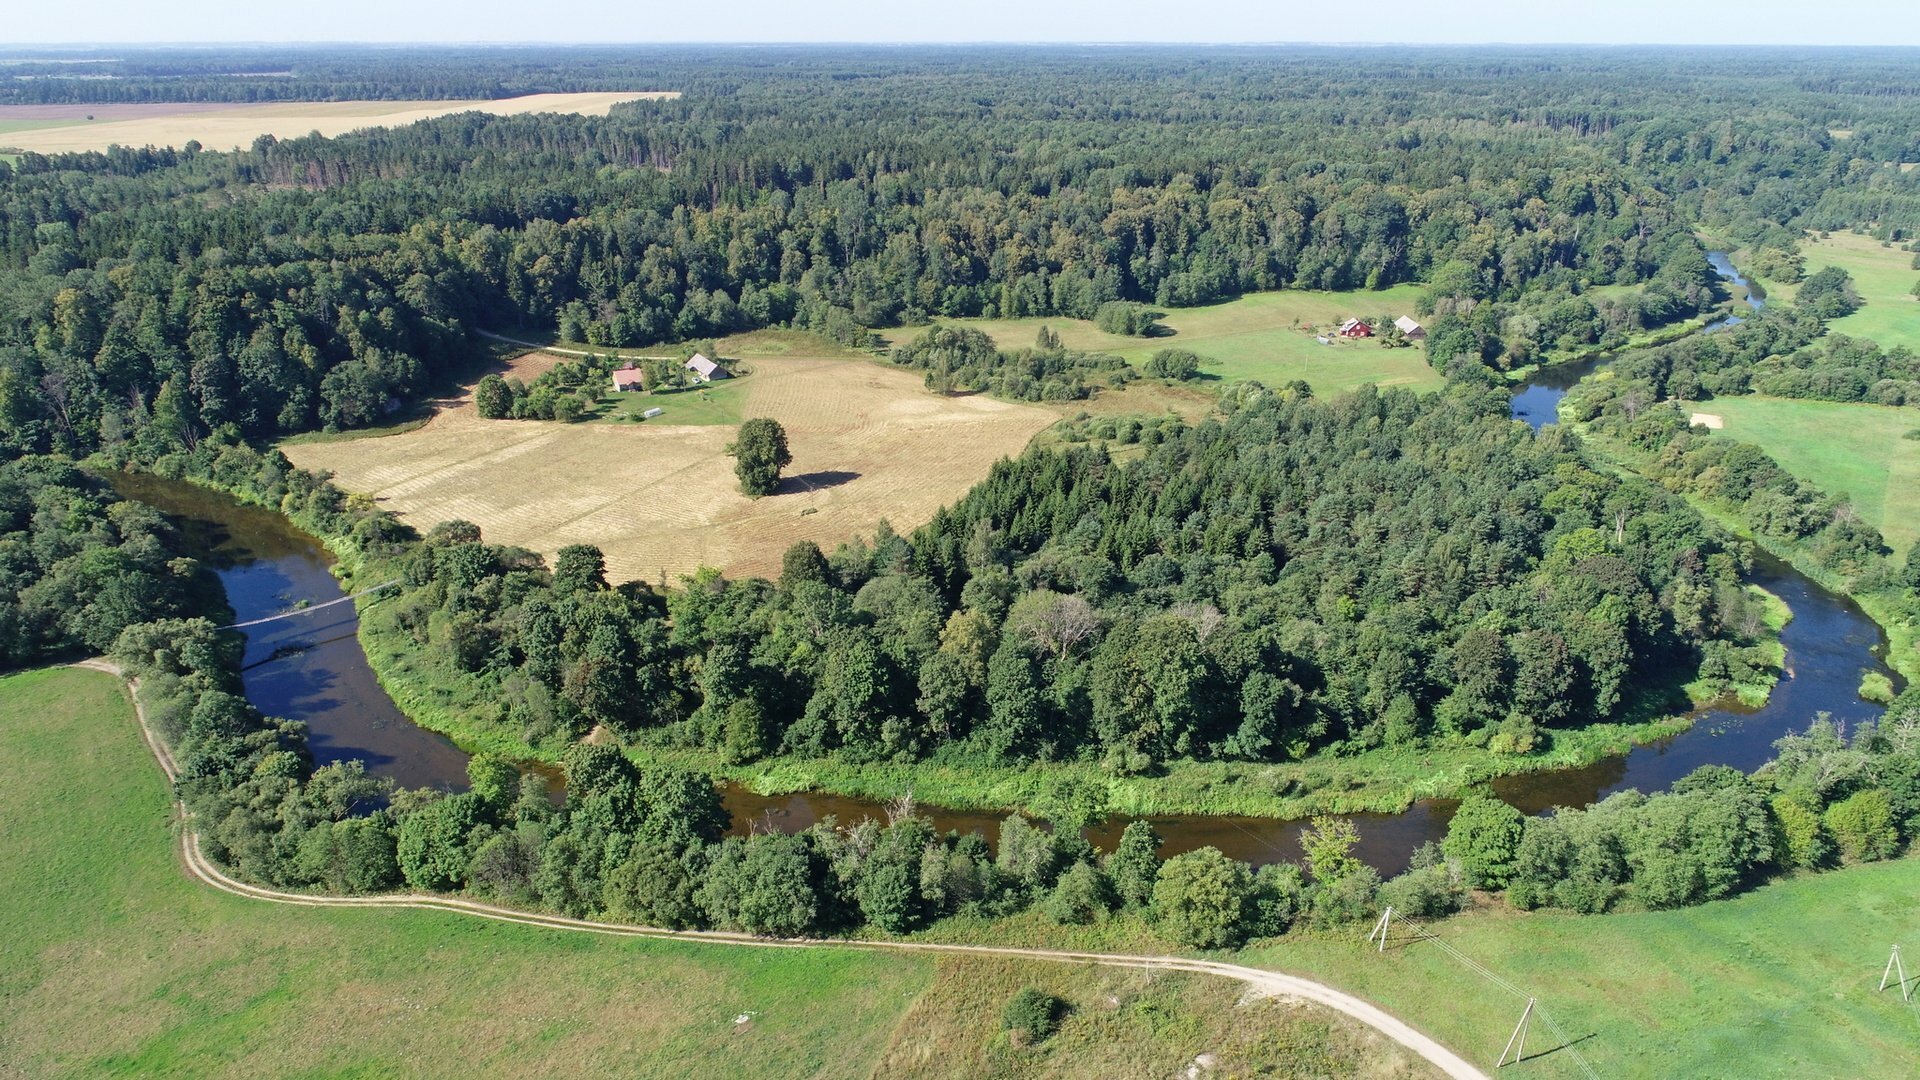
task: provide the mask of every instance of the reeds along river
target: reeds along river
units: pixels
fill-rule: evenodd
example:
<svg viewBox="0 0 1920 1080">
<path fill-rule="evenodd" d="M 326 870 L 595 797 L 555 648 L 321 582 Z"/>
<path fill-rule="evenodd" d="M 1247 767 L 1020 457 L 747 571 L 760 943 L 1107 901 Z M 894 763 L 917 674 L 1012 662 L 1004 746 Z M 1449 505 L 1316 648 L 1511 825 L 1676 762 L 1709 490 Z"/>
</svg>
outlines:
<svg viewBox="0 0 1920 1080">
<path fill-rule="evenodd" d="M 1786 600 L 1795 615 L 1781 636 L 1787 651 L 1786 672 L 1765 708 L 1708 708 L 1687 732 L 1585 768 L 1532 773 L 1499 780 L 1495 793 L 1527 812 L 1584 805 L 1624 788 L 1659 791 L 1701 765 L 1720 764 L 1750 771 L 1770 758 L 1772 742 L 1824 712 L 1851 723 L 1877 716 L 1881 709 L 1856 695 L 1863 671 L 1888 671 L 1879 659 L 1884 637 L 1858 607 L 1776 560 L 1761 559 L 1751 580 Z M 379 686 L 359 644 L 353 604 L 342 604 L 248 629 L 243 676 L 247 695 L 264 713 L 305 722 L 317 764 L 359 758 L 373 772 L 408 787 L 464 788 L 467 755 L 448 739 L 412 724 Z M 276 615 L 303 603 L 317 605 L 342 597 L 327 549 L 282 516 L 185 483 L 146 476 L 113 476 L 120 493 L 170 514 L 220 578 L 239 622 Z M 1170 855 L 1208 845 L 1255 864 L 1299 858 L 1302 821 L 1194 815 L 1150 818 Z M 758 827 L 797 832 L 830 815 L 845 823 L 885 813 L 880 803 L 813 792 L 765 797 L 729 783 L 723 793 L 736 833 Z M 1349 814 L 1363 837 L 1357 854 L 1385 874 L 1398 873 L 1418 844 L 1443 837 L 1456 803 L 1427 799 L 1398 814 Z M 1587 361 L 1571 369 L 1546 369 L 1514 395 L 1514 414 L 1536 427 L 1551 422 L 1560 397 L 1599 361 Z M 1002 814 L 921 807 L 939 828 L 995 834 Z M 1130 818 L 1115 817 L 1088 835 L 1109 850 Z"/>
</svg>

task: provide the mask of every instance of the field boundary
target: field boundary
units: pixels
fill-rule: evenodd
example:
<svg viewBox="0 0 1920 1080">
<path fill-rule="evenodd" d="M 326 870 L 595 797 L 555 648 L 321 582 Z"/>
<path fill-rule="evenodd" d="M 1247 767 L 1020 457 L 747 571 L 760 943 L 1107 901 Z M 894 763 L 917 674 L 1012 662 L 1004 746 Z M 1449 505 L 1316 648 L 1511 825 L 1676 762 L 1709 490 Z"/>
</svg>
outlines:
<svg viewBox="0 0 1920 1080">
<path fill-rule="evenodd" d="M 1260 995 L 1290 997 L 1322 1005 L 1368 1025 L 1456 1080 L 1489 1080 L 1486 1073 L 1422 1032 L 1368 1001 L 1310 979 L 1243 965 L 1173 956 L 1114 954 L 1016 947 L 915 942 L 763 937 L 723 931 L 684 931 L 541 914 L 456 898 L 416 893 L 356 897 L 297 894 L 251 885 L 226 876 L 204 854 L 183 802 L 172 800 L 180 837 L 179 850 L 187 875 L 206 886 L 243 898 L 298 906 L 426 909 L 554 930 L 737 946 L 780 948 L 840 948 L 988 956 L 1133 969 L 1166 970 L 1213 975 L 1241 982 Z M 70 666 L 115 675 L 126 686 L 140 733 L 172 788 L 179 778 L 176 763 L 149 725 L 138 692 L 138 681 L 107 659 L 89 659 Z"/>
</svg>

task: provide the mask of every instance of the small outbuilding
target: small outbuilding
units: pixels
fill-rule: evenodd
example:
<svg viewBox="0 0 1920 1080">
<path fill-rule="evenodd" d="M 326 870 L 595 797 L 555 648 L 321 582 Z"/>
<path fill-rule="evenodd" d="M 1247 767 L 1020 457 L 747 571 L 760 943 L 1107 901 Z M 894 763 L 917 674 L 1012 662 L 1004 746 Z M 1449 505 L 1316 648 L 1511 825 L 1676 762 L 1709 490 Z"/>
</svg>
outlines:
<svg viewBox="0 0 1920 1080">
<path fill-rule="evenodd" d="M 732 373 L 712 360 L 699 353 L 695 353 L 684 365 L 685 369 L 691 373 L 695 382 L 705 383 L 730 378 Z"/>
<path fill-rule="evenodd" d="M 1420 323 L 1408 316 L 1403 315 L 1395 319 L 1395 326 L 1399 329 L 1403 336 L 1409 340 L 1421 340 L 1427 337 L 1427 331 Z"/>
<path fill-rule="evenodd" d="M 1358 319 L 1350 318 L 1341 324 L 1338 333 L 1341 338 L 1368 338 L 1374 336 L 1374 331 L 1370 324 Z"/>
<path fill-rule="evenodd" d="M 614 393 L 622 392 L 639 391 L 643 389 L 643 380 L 642 371 L 630 364 L 612 372 L 612 386 Z"/>
</svg>

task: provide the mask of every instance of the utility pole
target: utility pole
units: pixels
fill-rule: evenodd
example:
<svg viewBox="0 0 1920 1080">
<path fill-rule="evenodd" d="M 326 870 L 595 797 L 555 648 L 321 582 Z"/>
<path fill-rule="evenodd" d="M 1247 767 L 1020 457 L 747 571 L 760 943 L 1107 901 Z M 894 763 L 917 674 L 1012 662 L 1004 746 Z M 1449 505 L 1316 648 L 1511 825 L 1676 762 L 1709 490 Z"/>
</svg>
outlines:
<svg viewBox="0 0 1920 1080">
<path fill-rule="evenodd" d="M 1500 1068 L 1509 1063 L 1507 1059 L 1509 1054 L 1513 1055 L 1512 1063 L 1518 1064 L 1524 1056 L 1524 1038 L 1535 1004 L 1535 999 L 1529 998 L 1521 1017 L 1495 1068 Z"/>
<path fill-rule="evenodd" d="M 1889 978 L 1897 972 L 1903 1001 L 1909 1000 L 1911 992 L 1901 956 L 1899 944 L 1894 944 L 1885 970 L 1878 991 L 1885 991 Z"/>
<path fill-rule="evenodd" d="M 1390 904 L 1385 909 L 1368 936 L 1367 941 L 1372 944 L 1377 934 L 1378 938 L 1378 951 L 1383 953 L 1387 938 L 1387 933 L 1393 913 Z"/>
</svg>

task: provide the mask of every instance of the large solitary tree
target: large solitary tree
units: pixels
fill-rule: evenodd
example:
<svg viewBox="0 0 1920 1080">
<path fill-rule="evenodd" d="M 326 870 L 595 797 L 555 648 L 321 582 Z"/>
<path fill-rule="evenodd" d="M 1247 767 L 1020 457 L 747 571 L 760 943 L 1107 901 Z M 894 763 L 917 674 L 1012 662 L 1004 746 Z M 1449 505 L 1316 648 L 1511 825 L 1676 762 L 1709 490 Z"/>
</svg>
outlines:
<svg viewBox="0 0 1920 1080">
<path fill-rule="evenodd" d="M 777 421 L 766 418 L 749 419 L 742 424 L 736 438 L 727 448 L 727 453 L 736 459 L 735 469 L 743 493 L 755 498 L 773 493 L 778 487 L 781 469 L 792 462 L 784 429 Z"/>
</svg>

